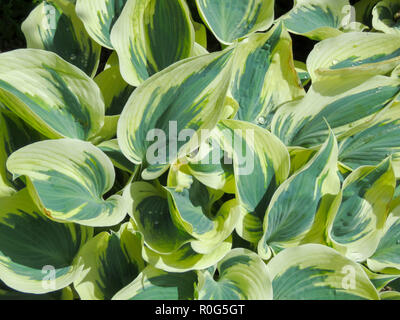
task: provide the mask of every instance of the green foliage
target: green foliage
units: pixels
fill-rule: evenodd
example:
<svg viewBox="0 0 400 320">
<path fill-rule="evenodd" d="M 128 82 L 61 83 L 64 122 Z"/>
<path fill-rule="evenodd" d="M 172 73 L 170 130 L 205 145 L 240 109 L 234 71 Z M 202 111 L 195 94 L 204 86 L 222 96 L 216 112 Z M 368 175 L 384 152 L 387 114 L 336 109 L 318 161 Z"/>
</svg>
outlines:
<svg viewBox="0 0 400 320">
<path fill-rule="evenodd" d="M 27 17 L 18 1 L 2 1 L 1 30 L 11 30 L 2 36 L 1 50 L 14 49 L 0 54 L 0 299 L 79 299 L 86 300 L 197 299 L 257 299 L 261 300 L 310 299 L 346 299 L 399 300 L 400 254 L 400 0 L 360 1 L 296 0 L 292 8 L 282 1 L 240 0 L 38 0 Z M 314 46 L 310 52 L 298 49 L 299 39 Z M 21 27 L 27 46 L 21 40 L 9 45 Z"/>
</svg>

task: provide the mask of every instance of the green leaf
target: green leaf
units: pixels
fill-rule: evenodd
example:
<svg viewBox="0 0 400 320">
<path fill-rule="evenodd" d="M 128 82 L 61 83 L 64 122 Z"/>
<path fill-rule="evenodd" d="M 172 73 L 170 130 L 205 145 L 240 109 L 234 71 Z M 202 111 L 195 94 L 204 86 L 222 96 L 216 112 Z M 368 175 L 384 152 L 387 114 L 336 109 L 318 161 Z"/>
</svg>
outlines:
<svg viewBox="0 0 400 320">
<path fill-rule="evenodd" d="M 336 196 L 340 190 L 340 182 L 337 173 L 337 155 L 338 153 L 336 139 L 332 132 L 318 153 L 308 162 L 306 166 L 283 183 L 279 187 L 272 197 L 265 215 L 264 222 L 264 234 L 258 245 L 258 251 L 261 257 L 268 259 L 274 254 L 287 247 L 293 247 L 303 243 L 312 242 L 323 243 L 323 232 L 325 228 L 326 219 L 332 205 L 332 198 Z"/>
<path fill-rule="evenodd" d="M 165 254 L 161 254 L 154 251 L 145 246 L 143 250 L 143 258 L 150 264 L 158 268 L 168 272 L 177 272 L 179 273 L 194 270 L 200 270 L 208 268 L 218 263 L 232 248 L 232 240 L 230 236 L 229 238 L 217 245 L 211 253 L 203 254 L 196 252 L 190 243 L 185 244 L 173 253 Z"/>
<path fill-rule="evenodd" d="M 166 190 L 161 187 L 157 187 L 147 182 L 134 182 L 129 189 L 129 193 L 132 201 L 128 212 L 134 221 L 137 230 L 142 233 L 145 245 L 157 252 L 167 254 L 175 251 L 183 245 L 193 239 L 184 229 L 180 224 L 175 221 L 170 213 Z"/>
<path fill-rule="evenodd" d="M 298 247 L 285 249 L 270 261 L 267 266 L 268 272 L 272 280 L 273 292 L 273 296 L 274 300 L 364 300 L 379 300 L 379 296 L 377 291 L 360 265 L 348 259 L 341 255 L 333 249 L 319 244 L 306 244 Z"/>
<path fill-rule="evenodd" d="M 348 78 L 357 78 L 376 75 L 384 75 L 391 71 L 399 64 L 400 58 L 400 35 L 377 33 L 370 32 L 366 33 L 360 32 L 351 32 L 329 39 L 327 39 L 317 44 L 307 58 L 307 67 L 313 81 L 334 78 L 336 82 Z"/>
<path fill-rule="evenodd" d="M 104 103 L 99 89 L 93 80 L 76 67 L 66 62 L 54 53 L 36 49 L 21 49 L 0 54 L 0 101 L 36 130 L 48 137 L 53 139 L 66 137 L 87 140 L 93 139 L 104 124 Z"/>
<path fill-rule="evenodd" d="M 198 299 L 201 300 L 272 300 L 272 286 L 266 266 L 262 259 L 258 255 L 251 251 L 246 249 L 237 248 L 229 252 L 217 265 L 218 275 L 218 279 L 214 281 L 213 274 L 207 271 L 203 271 L 199 272 Z"/>
<path fill-rule="evenodd" d="M 99 64 L 100 58 L 101 47 L 89 37 L 82 22 L 80 21 L 75 12 L 75 5 L 65 0 L 49 0 L 43 2 L 36 7 L 22 24 L 21 28 L 25 36 L 28 48 L 41 49 L 54 52 L 65 60 L 83 70 L 87 75 L 91 76 L 95 75 Z"/>
<path fill-rule="evenodd" d="M 143 271 L 133 282 L 116 294 L 113 298 L 113 300 L 187 300 L 193 300 L 194 296 L 194 288 L 197 281 L 197 277 L 195 272 L 177 273 L 169 273 L 155 268 L 151 266 L 147 266 Z"/>
<path fill-rule="evenodd" d="M 348 0 L 337 0 L 333 1 L 327 0 L 295 0 L 295 4 L 292 10 L 287 14 L 281 18 L 288 30 L 293 33 L 302 35 L 314 40 L 321 40 L 340 35 L 348 20 L 348 17 L 351 13 L 351 7 Z"/>
<path fill-rule="evenodd" d="M 341 203 L 328 228 L 328 234 L 334 248 L 350 259 L 359 262 L 363 262 L 372 255 L 375 251 L 381 238 L 387 215 L 388 206 L 393 197 L 396 181 L 390 159 L 386 159 L 377 166 L 364 166 L 359 168 L 348 176 L 343 183 L 341 199 Z"/>
<path fill-rule="evenodd" d="M 388 291 L 380 293 L 380 299 L 383 300 L 400 300 L 400 292 L 394 291 Z"/>
<path fill-rule="evenodd" d="M 204 22 L 222 44 L 231 44 L 236 40 L 247 36 L 258 31 L 262 31 L 266 30 L 272 25 L 274 17 L 274 1 L 250 0 L 233 1 L 229 0 L 221 0 L 217 1 L 207 0 L 196 0 L 197 7 Z"/>
<path fill-rule="evenodd" d="M 368 268 L 375 272 L 387 273 L 394 274 L 400 274 L 400 220 L 398 210 L 395 210 L 392 214 L 391 213 L 386 221 L 384 230 L 384 234 L 380 241 L 378 246 L 375 252 L 367 261 Z"/>
<path fill-rule="evenodd" d="M 395 172 L 396 178 L 400 177 L 400 151 L 398 143 L 400 136 L 400 131 L 399 127 L 400 119 L 400 104 L 396 102 L 387 110 L 383 110 L 371 126 L 361 131 L 342 140 L 339 145 L 339 160 L 350 169 L 354 170 L 360 166 L 367 165 L 376 165 L 391 155 L 393 162 L 393 167 Z"/>
<path fill-rule="evenodd" d="M 111 116 L 120 115 L 130 96 L 134 90 L 134 87 L 131 86 L 122 78 L 118 62 L 114 65 L 110 66 L 103 71 L 94 78 L 94 80 L 100 89 L 104 99 L 105 105 L 105 114 Z"/>
<path fill-rule="evenodd" d="M 193 177 L 192 181 L 187 188 L 176 187 L 176 186 L 167 188 L 169 192 L 168 200 L 170 211 L 174 221 L 178 222 L 184 229 L 189 234 L 195 239 L 191 243 L 192 248 L 199 253 L 207 254 L 211 252 L 230 236 L 237 224 L 240 216 L 240 208 L 236 199 L 225 202 L 215 214 L 213 205 L 216 200 L 223 195 L 215 190 L 209 189 Z"/>
<path fill-rule="evenodd" d="M 122 170 L 134 173 L 138 167 L 136 166 L 125 157 L 121 151 L 119 146 L 118 143 L 117 139 L 112 139 L 114 140 L 105 141 L 97 145 L 97 147 L 107 155 L 111 160 L 113 162 L 114 166 Z"/>
<path fill-rule="evenodd" d="M 84 243 L 93 236 L 93 229 L 75 224 L 63 224 L 52 221 L 41 214 L 39 209 L 33 203 L 26 188 L 11 197 L 0 199 L 0 278 L 7 286 L 22 292 L 39 294 L 59 290 L 72 283 L 81 270 L 76 263 L 76 256 Z"/>
<path fill-rule="evenodd" d="M 101 150 L 87 142 L 71 139 L 61 139 L 59 140 L 50 140 L 34 143 L 16 151 L 8 158 L 7 168 L 15 176 L 26 176 L 28 180 L 28 188 L 38 207 L 51 218 L 57 221 L 70 222 L 91 226 L 111 226 L 120 223 L 127 214 L 127 200 L 119 195 L 111 196 L 108 200 L 103 200 L 103 195 L 113 187 L 115 176 L 115 172 L 111 161 Z"/>
<path fill-rule="evenodd" d="M 169 165 L 196 148 L 206 139 L 222 115 L 227 88 L 229 82 L 232 50 L 225 51 L 184 60 L 155 75 L 134 91 L 122 113 L 118 127 L 118 141 L 122 151 L 129 160 L 136 164 L 143 164 L 147 171 L 146 179 L 154 179 L 161 175 Z M 185 141 L 191 137 L 190 142 Z"/>
<path fill-rule="evenodd" d="M 263 230 L 262 226 L 266 209 L 272 196 L 279 185 L 288 177 L 290 164 L 289 163 L 289 154 L 284 144 L 267 130 L 246 122 L 234 120 L 224 120 L 219 123 L 218 128 L 219 132 L 216 133 L 221 141 L 222 148 L 232 156 L 235 178 L 236 197 L 245 212 L 242 216 L 241 220 L 236 229 L 239 235 L 249 242 L 258 242 L 262 236 Z"/>
<path fill-rule="evenodd" d="M 400 22 L 399 24 L 400 0 L 382 0 L 373 8 L 372 13 L 373 17 L 372 24 L 374 29 L 390 34 L 395 34 L 400 35 Z"/>
<path fill-rule="evenodd" d="M 310 147 L 319 146 L 327 137 L 329 132 L 326 122 L 328 122 L 336 136 L 349 135 L 349 130 L 356 133 L 373 124 L 371 122 L 378 112 L 389 106 L 400 91 L 400 83 L 398 79 L 381 76 L 376 76 L 357 83 L 351 79 L 343 79 L 335 81 L 319 81 L 313 84 L 303 99 L 291 102 L 280 108 L 272 120 L 272 132 L 276 135 L 287 145 L 293 146 Z"/>
<path fill-rule="evenodd" d="M 282 25 L 283 24 L 279 24 L 266 34 L 255 34 L 239 43 L 236 49 L 235 61 L 233 71 L 232 82 L 230 88 L 230 93 L 235 100 L 239 103 L 239 109 L 236 115 L 236 119 L 247 121 L 258 124 L 262 127 L 268 127 L 272 117 L 281 104 L 297 99 L 305 95 L 296 71 L 294 66 L 292 48 L 292 42 L 290 36 Z"/>
<path fill-rule="evenodd" d="M 133 231 L 129 223 L 123 224 L 118 232 L 103 232 L 97 235 L 86 244 L 79 253 L 78 262 L 82 267 L 82 271 L 74 282 L 74 287 L 82 300 L 110 300 L 115 294 L 133 281 L 146 266 L 141 256 L 142 246 L 142 236 L 137 232 Z"/>
<path fill-rule="evenodd" d="M 6 167 L 6 162 L 9 156 L 15 151 L 29 144 L 40 140 L 40 135 L 8 110 L 0 105 L 0 198 L 12 195 L 17 190 L 24 188 L 25 184 L 20 180 L 13 180 L 11 173 L 9 173 Z"/>
<path fill-rule="evenodd" d="M 76 12 L 78 16 L 82 21 L 89 35 L 98 43 L 102 46 L 113 50 L 110 37 L 111 31 L 123 9 L 127 0 L 76 0 Z"/>
<path fill-rule="evenodd" d="M 134 86 L 138 86 L 151 76 L 156 73 L 166 68 L 177 61 L 190 57 L 192 52 L 195 38 L 195 34 L 193 26 L 190 19 L 190 13 L 185 1 L 181 0 L 168 1 L 160 0 L 128 0 L 125 5 L 120 16 L 113 27 L 111 34 L 111 41 L 112 45 L 117 52 L 120 61 L 122 77 L 130 84 Z"/>
</svg>

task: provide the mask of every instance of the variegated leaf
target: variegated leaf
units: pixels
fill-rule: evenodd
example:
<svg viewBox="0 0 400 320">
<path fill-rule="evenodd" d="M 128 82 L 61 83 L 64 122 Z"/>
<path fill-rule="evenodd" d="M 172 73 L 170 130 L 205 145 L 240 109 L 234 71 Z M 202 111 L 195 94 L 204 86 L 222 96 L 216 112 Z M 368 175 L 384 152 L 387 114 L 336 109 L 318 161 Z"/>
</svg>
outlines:
<svg viewBox="0 0 400 320">
<path fill-rule="evenodd" d="M 373 17 L 372 24 L 374 29 L 390 34 L 395 34 L 400 35 L 400 25 L 399 21 L 400 17 L 400 0 L 382 0 L 373 8 L 372 13 Z"/>
<path fill-rule="evenodd" d="M 28 48 L 42 49 L 54 52 L 67 61 L 84 71 L 87 75 L 91 76 L 95 75 L 99 64 L 101 47 L 89 37 L 82 22 L 80 21 L 75 12 L 75 5 L 65 0 L 46 0 L 37 6 L 23 23 L 21 27 L 26 39 Z"/>
<path fill-rule="evenodd" d="M 193 26 L 190 19 L 190 13 L 185 1 L 181 0 L 127 0 L 120 16 L 113 27 L 111 34 L 111 41 L 112 45 L 117 52 L 121 66 L 120 70 L 123 78 L 130 84 L 134 86 L 138 86 L 151 76 L 156 73 L 166 68 L 177 61 L 190 57 L 192 52 L 195 38 L 195 34 Z"/>
<path fill-rule="evenodd" d="M 66 62 L 54 53 L 36 49 L 20 49 L 0 54 L 0 101 L 35 129 L 47 137 L 52 138 L 61 138 L 65 137 L 86 140 L 93 139 L 104 124 L 104 103 L 99 89 L 94 81 L 76 67 Z"/>
<path fill-rule="evenodd" d="M 307 66 L 313 82 L 323 79 L 335 79 L 335 81 L 340 81 L 347 78 L 357 78 L 381 74 L 384 75 L 393 70 L 400 63 L 400 35 L 368 32 L 350 32 L 333 38 L 324 40 L 317 44 L 307 58 Z"/>
<path fill-rule="evenodd" d="M 343 79 L 339 81 L 319 81 L 313 84 L 303 99 L 291 102 L 280 108 L 272 120 L 272 132 L 276 135 L 287 145 L 293 146 L 310 147 L 319 146 L 326 138 L 329 132 L 326 121 L 337 136 L 349 134 L 349 130 L 355 130 L 361 131 L 369 125 L 378 112 L 391 104 L 400 91 L 400 81 L 394 78 L 382 76 L 376 76 L 360 82 L 352 79 Z"/>
<path fill-rule="evenodd" d="M 7 286 L 22 292 L 40 294 L 54 291 L 64 288 L 73 282 L 81 270 L 76 263 L 76 257 L 82 245 L 92 237 L 94 229 L 74 224 L 62 224 L 52 221 L 42 214 L 30 198 L 28 191 L 24 189 L 11 197 L 0 199 L 0 278 Z"/>
<path fill-rule="evenodd" d="M 127 0 L 76 0 L 76 12 L 78 16 L 82 21 L 89 35 L 98 43 L 102 46 L 113 49 L 110 38 L 111 31 L 122 11 Z"/>
<path fill-rule="evenodd" d="M 274 300 L 379 300 L 379 296 L 377 291 L 360 265 L 348 259 L 341 255 L 333 249 L 319 244 L 307 244 L 294 248 L 288 248 L 281 252 L 268 263 L 267 269 L 272 281 Z"/>
<path fill-rule="evenodd" d="M 262 259 L 258 255 L 251 251 L 246 249 L 237 248 L 229 252 L 217 265 L 218 275 L 216 280 L 215 275 L 207 271 L 199 271 L 198 300 L 272 300 L 272 286 L 266 266 Z"/>
<path fill-rule="evenodd" d="M 100 149 L 87 142 L 71 139 L 60 139 L 58 140 L 48 140 L 31 144 L 13 153 L 7 161 L 7 168 L 15 177 L 26 176 L 29 190 L 38 207 L 53 220 L 64 222 L 71 222 L 91 226 L 111 226 L 120 223 L 127 214 L 127 202 L 125 198 L 119 195 L 111 196 L 108 200 L 103 200 L 103 195 L 113 187 L 115 176 L 115 172 L 111 161 Z"/>
<path fill-rule="evenodd" d="M 385 225 L 384 231 L 385 231 L 383 236 L 380 240 L 379 244 L 374 254 L 367 260 L 367 264 L 370 269 L 375 272 L 387 273 L 392 274 L 400 274 L 400 220 L 398 211 L 398 207 L 388 218 Z"/>
<path fill-rule="evenodd" d="M 147 266 L 134 281 L 116 294 L 112 300 L 193 300 L 194 296 L 194 289 L 197 281 L 197 277 L 196 273 L 192 271 L 184 273 L 169 273 L 155 268 L 151 266 Z"/>
<path fill-rule="evenodd" d="M 236 49 L 235 61 L 233 71 L 232 82 L 230 88 L 230 93 L 235 100 L 239 103 L 239 109 L 236 115 L 236 119 L 247 121 L 258 124 L 262 127 L 269 127 L 272 117 L 280 105 L 286 102 L 300 98 L 305 94 L 294 66 L 292 50 L 292 42 L 290 36 L 282 25 L 283 24 L 279 24 L 266 34 L 255 34 L 239 43 Z"/>
<path fill-rule="evenodd" d="M 258 242 L 262 236 L 263 230 L 262 226 L 266 209 L 274 193 L 279 185 L 288 178 L 289 170 L 289 154 L 283 143 L 268 131 L 255 125 L 243 121 L 231 120 L 223 120 L 218 125 L 218 130 L 215 134 L 218 138 L 222 147 L 227 153 L 232 155 L 233 165 L 235 178 L 236 196 L 244 211 L 241 220 L 236 229 L 239 235 L 248 241 L 253 242 Z"/>
<path fill-rule="evenodd" d="M 324 243 L 324 232 L 327 216 L 333 205 L 333 198 L 340 192 L 340 182 L 337 173 L 337 158 L 338 152 L 336 139 L 331 131 L 327 140 L 322 146 L 319 152 L 298 172 L 282 183 L 272 197 L 265 215 L 264 222 L 264 234 L 258 245 L 258 253 L 265 259 L 269 259 L 272 255 L 277 253 L 287 247 L 293 247 L 303 243 Z"/>
<path fill-rule="evenodd" d="M 184 60 L 155 75 L 134 91 L 122 113 L 118 127 L 118 141 L 122 151 L 129 160 L 136 164 L 142 164 L 146 169 L 144 179 L 153 179 L 158 177 L 167 169 L 169 165 L 196 148 L 206 139 L 222 115 L 227 88 L 231 76 L 230 72 L 232 49 L 225 51 Z"/>
<path fill-rule="evenodd" d="M 327 0 L 294 0 L 295 4 L 292 10 L 288 14 L 281 18 L 289 31 L 293 33 L 302 35 L 314 40 L 322 40 L 328 38 L 337 36 L 341 34 L 344 27 L 349 20 L 349 16 L 352 12 L 352 9 L 348 0 L 337 0 L 333 1 Z"/>
<path fill-rule="evenodd" d="M 217 1 L 209 0 L 196 0 L 197 5 L 200 14 L 203 20 L 219 41 L 224 44 L 230 44 L 237 40 L 257 31 L 262 31 L 266 30 L 272 25 L 274 17 L 274 0 L 263 1 L 261 0 L 221 0 Z"/>
<path fill-rule="evenodd" d="M 142 237 L 139 233 L 132 230 L 128 222 L 123 224 L 118 232 L 102 232 L 86 243 L 79 253 L 78 258 L 78 264 L 82 267 L 82 271 L 74 282 L 74 287 L 82 300 L 110 300 L 114 295 L 133 281 L 146 266 L 141 256 L 142 246 Z"/>
<path fill-rule="evenodd" d="M 363 262 L 375 252 L 382 234 L 388 211 L 389 204 L 393 197 L 396 181 L 392 165 L 390 159 L 386 159 L 377 166 L 364 166 L 359 168 L 348 176 L 343 183 L 341 199 L 341 203 L 338 209 L 328 227 L 328 235 L 332 242 L 333 247 L 350 259 L 359 262 Z"/>
</svg>

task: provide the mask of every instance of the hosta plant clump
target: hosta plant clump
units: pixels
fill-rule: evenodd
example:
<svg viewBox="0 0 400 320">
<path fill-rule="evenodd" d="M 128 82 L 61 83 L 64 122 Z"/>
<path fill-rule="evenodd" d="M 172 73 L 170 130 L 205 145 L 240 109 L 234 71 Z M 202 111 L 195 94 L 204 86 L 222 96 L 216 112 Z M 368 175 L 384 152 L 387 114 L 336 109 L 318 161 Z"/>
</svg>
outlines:
<svg viewBox="0 0 400 320">
<path fill-rule="evenodd" d="M 400 1 L 296 0 L 290 9 L 284 0 L 48 0 L 40 2 L 21 25 L 28 47 L 0 53 L 0 299 L 158 299 L 217 300 L 358 299 L 400 299 L 400 205 Z M 311 50 L 301 49 L 306 42 Z"/>
</svg>

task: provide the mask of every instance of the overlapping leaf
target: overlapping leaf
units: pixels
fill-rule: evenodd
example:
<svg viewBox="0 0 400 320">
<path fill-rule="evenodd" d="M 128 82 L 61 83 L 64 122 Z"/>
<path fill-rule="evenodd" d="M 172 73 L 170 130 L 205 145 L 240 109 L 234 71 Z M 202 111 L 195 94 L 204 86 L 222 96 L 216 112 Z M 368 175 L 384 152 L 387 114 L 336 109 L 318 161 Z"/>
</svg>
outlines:
<svg viewBox="0 0 400 320">
<path fill-rule="evenodd" d="M 393 197 L 396 181 L 390 159 L 388 159 L 376 166 L 368 166 L 360 167 L 347 177 L 343 184 L 341 196 L 341 203 L 328 229 L 329 236 L 335 248 L 349 258 L 355 261 L 363 262 L 375 252 L 382 234 L 390 203 Z"/>
<path fill-rule="evenodd" d="M 328 139 L 323 145 L 318 153 L 308 162 L 306 166 L 283 183 L 279 187 L 272 197 L 265 215 L 264 222 L 264 234 L 258 245 L 258 252 L 263 258 L 268 259 L 274 254 L 287 247 L 297 246 L 302 243 L 313 242 L 320 243 L 324 241 L 323 231 L 326 224 L 327 215 L 331 209 L 332 205 L 332 198 L 336 196 L 339 192 L 340 186 L 339 178 L 337 174 L 337 157 L 338 153 L 336 140 L 332 132 Z"/>
<path fill-rule="evenodd" d="M 307 244 L 294 248 L 290 248 L 281 252 L 268 263 L 267 268 L 272 281 L 274 300 L 372 300 L 379 300 L 378 292 L 370 281 L 360 265 L 346 258 L 331 248 L 317 244 Z"/>
<path fill-rule="evenodd" d="M 54 53 L 36 49 L 21 49 L 0 54 L 0 101 L 35 129 L 47 137 L 52 138 L 60 138 L 65 137 L 89 140 L 94 138 L 103 125 L 104 121 L 104 103 L 99 89 L 93 80 L 88 77 L 85 73 L 74 66 L 66 62 Z"/>
<path fill-rule="evenodd" d="M 239 108 L 236 118 L 242 120 L 258 124 L 263 127 L 268 127 L 272 117 L 280 105 L 286 102 L 300 98 L 305 94 L 295 69 L 293 59 L 291 38 L 281 23 L 265 34 L 256 34 L 241 42 L 236 49 L 235 63 L 233 69 L 232 83 L 230 89 L 230 93 L 234 99 L 238 102 Z"/>
<path fill-rule="evenodd" d="M 48 140 L 31 144 L 13 153 L 8 159 L 7 168 L 15 177 L 24 176 L 28 177 L 28 187 L 33 198 L 40 209 L 51 218 L 58 221 L 69 222 L 92 226 L 111 226 L 120 223 L 127 214 L 127 200 L 119 195 L 111 196 L 108 200 L 103 200 L 103 195 L 113 187 L 115 176 L 115 172 L 111 161 L 102 151 L 87 142 L 71 139 L 60 139 L 58 140 Z"/>
<path fill-rule="evenodd" d="M 89 37 L 82 22 L 80 21 L 75 12 L 75 5 L 65 0 L 49 0 L 44 1 L 35 8 L 24 22 L 21 27 L 26 39 L 28 48 L 42 49 L 54 52 L 67 61 L 73 64 L 90 76 L 94 76 L 97 70 L 99 64 L 101 47 Z"/>
<path fill-rule="evenodd" d="M 198 299 L 201 300 L 268 300 L 272 299 L 272 286 L 266 266 L 262 259 L 255 253 L 246 249 L 233 249 L 217 264 L 218 275 L 218 279 L 214 279 L 214 275 L 207 270 L 203 272 L 199 272 Z"/>
<path fill-rule="evenodd" d="M 76 257 L 83 244 L 92 237 L 93 229 L 75 224 L 62 224 L 52 221 L 42 214 L 30 198 L 28 191 L 24 189 L 11 197 L 0 199 L 0 279 L 8 286 L 19 291 L 23 292 L 40 294 L 58 290 L 67 286 L 75 280 L 81 270 L 76 263 Z"/>
<path fill-rule="evenodd" d="M 142 239 L 140 234 L 132 230 L 128 223 L 122 225 L 119 231 L 110 233 L 103 232 L 97 235 L 86 244 L 79 253 L 78 262 L 79 266 L 82 266 L 82 271 L 74 282 L 74 287 L 78 293 L 81 299 L 90 300 L 109 300 L 118 292 L 133 281 L 146 266 L 141 255 L 142 247 Z"/>
<path fill-rule="evenodd" d="M 134 86 L 138 86 L 152 75 L 164 69 L 175 62 L 190 57 L 192 52 L 195 38 L 194 30 L 190 18 L 190 12 L 184 0 L 127 0 L 119 18 L 112 29 L 111 36 L 111 41 L 113 48 L 117 51 L 120 62 L 122 76 L 128 83 Z"/>
<path fill-rule="evenodd" d="M 269 1 L 255 0 L 222 0 L 218 1 L 206 0 L 196 0 L 197 6 L 201 15 L 203 20 L 219 41 L 224 44 L 230 44 L 239 39 L 257 31 L 263 31 L 269 28 L 273 22 L 274 14 L 274 0 Z"/>
<path fill-rule="evenodd" d="M 230 70 L 232 50 L 228 50 L 220 53 L 211 54 L 185 60 L 176 64 L 154 76 L 134 91 L 122 113 L 118 127 L 118 141 L 122 151 L 129 160 L 136 164 L 142 164 L 147 167 L 148 177 L 155 178 L 167 169 L 168 165 L 196 148 L 207 138 L 221 116 L 224 106 L 225 97 L 230 77 Z M 182 147 L 186 144 L 187 148 L 182 151 Z"/>
</svg>

